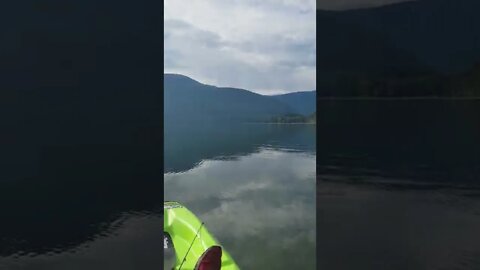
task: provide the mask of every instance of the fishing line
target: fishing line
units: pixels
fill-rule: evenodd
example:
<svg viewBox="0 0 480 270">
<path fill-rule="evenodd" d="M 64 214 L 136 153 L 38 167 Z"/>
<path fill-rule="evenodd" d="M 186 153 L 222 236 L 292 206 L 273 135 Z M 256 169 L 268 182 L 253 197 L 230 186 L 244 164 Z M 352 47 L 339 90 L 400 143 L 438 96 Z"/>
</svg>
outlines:
<svg viewBox="0 0 480 270">
<path fill-rule="evenodd" d="M 183 265 L 186 260 L 186 258 L 190 250 L 193 245 L 193 244 L 201 230 L 204 224 L 204 222 L 202 222 L 201 225 L 198 230 L 187 251 L 184 257 L 180 266 L 179 265 L 179 270 L 181 270 Z"/>
</svg>

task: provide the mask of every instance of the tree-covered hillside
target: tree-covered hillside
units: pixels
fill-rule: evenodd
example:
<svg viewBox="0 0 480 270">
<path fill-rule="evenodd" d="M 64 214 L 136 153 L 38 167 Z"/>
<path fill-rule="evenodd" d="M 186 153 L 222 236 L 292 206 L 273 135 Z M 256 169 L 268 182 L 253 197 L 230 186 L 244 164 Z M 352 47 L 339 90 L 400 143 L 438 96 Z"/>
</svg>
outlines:
<svg viewBox="0 0 480 270">
<path fill-rule="evenodd" d="M 225 121 L 230 122 L 267 121 L 274 117 L 295 113 L 297 108 L 301 107 L 301 104 L 297 101 L 295 109 L 275 97 L 257 94 L 243 89 L 231 88 L 222 88 L 203 84 L 183 75 L 169 74 L 164 74 L 164 116 L 166 124 L 182 122 L 200 121 L 203 122 L 212 122 Z M 315 104 L 315 99 L 313 98 L 307 102 Z"/>
</svg>

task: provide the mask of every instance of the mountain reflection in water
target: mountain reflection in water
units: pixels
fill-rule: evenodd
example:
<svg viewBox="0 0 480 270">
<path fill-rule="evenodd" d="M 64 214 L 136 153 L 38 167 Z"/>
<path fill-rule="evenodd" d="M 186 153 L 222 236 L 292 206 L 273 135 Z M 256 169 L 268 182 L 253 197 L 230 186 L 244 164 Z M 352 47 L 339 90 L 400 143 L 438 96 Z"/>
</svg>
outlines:
<svg viewBox="0 0 480 270">
<path fill-rule="evenodd" d="M 240 266 L 245 269 L 315 269 L 315 204 L 315 126 L 305 125 L 283 125 L 245 124 L 197 128 L 185 133 L 185 126 L 172 133 L 166 132 L 166 150 L 165 199 L 181 201 L 204 221 L 207 227 L 221 242 Z"/>
<path fill-rule="evenodd" d="M 317 264 L 322 269 L 480 269 L 480 263 L 480 145 L 477 140 L 480 136 L 480 101 L 476 100 L 325 100 L 318 102 L 318 112 L 317 195 L 318 255 Z"/>
</svg>

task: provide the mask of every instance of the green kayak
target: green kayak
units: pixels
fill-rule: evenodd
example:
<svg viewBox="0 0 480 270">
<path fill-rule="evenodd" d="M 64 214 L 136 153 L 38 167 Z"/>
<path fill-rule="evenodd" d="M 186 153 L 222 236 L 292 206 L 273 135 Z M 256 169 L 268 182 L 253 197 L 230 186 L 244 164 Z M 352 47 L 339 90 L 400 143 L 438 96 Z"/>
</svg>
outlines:
<svg viewBox="0 0 480 270">
<path fill-rule="evenodd" d="M 223 249 L 216 239 L 209 233 L 202 222 L 190 211 L 182 205 L 176 202 L 164 202 L 164 269 L 183 270 L 238 270 L 239 268 L 235 263 L 227 251 Z"/>
</svg>

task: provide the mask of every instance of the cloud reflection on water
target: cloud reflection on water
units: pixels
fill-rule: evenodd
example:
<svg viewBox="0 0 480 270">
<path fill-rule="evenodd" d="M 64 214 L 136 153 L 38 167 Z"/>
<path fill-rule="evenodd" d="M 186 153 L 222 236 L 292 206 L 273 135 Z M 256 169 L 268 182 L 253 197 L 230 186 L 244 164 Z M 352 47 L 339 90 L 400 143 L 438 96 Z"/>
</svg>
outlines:
<svg viewBox="0 0 480 270">
<path fill-rule="evenodd" d="M 252 269 L 263 266 L 278 269 L 315 269 L 315 237 L 315 155 L 309 153 L 280 151 L 272 149 L 262 149 L 258 152 L 228 160 L 205 160 L 196 167 L 186 172 L 165 174 L 165 199 L 179 201 L 187 206 L 203 220 L 209 229 L 222 243 L 243 268 Z M 293 256 L 284 256 L 289 252 Z"/>
</svg>

